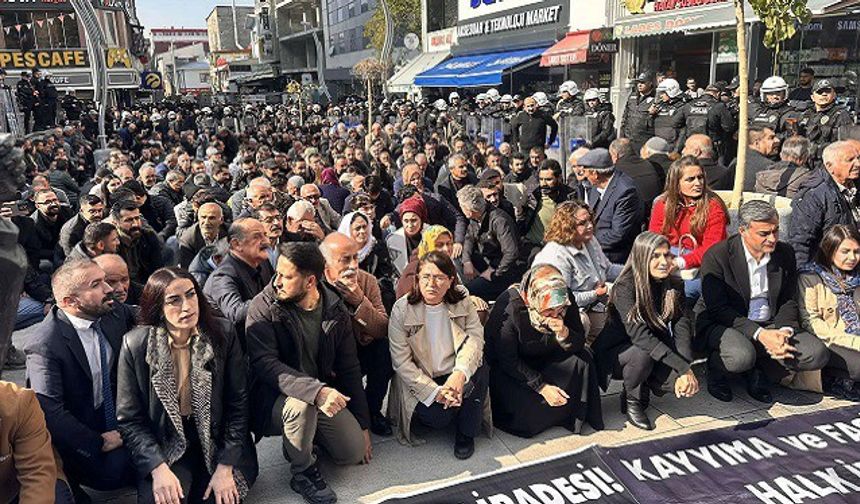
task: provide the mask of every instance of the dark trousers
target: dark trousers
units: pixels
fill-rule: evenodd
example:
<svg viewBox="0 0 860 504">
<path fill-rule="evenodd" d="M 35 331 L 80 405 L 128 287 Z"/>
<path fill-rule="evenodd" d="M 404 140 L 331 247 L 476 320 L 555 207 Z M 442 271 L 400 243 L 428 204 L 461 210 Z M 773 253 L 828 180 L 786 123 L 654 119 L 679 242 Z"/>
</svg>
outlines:
<svg viewBox="0 0 860 504">
<path fill-rule="evenodd" d="M 489 369 L 487 365 L 481 365 L 476 371 L 465 387 L 470 388 L 469 382 L 474 387 L 468 397 L 464 394 L 461 406 L 452 408 L 444 409 L 443 405 L 434 402 L 430 408 L 421 403 L 416 406 L 415 414 L 421 423 L 435 429 L 443 429 L 455 421 L 458 433 L 472 438 L 477 437 L 481 430 L 484 405 L 488 391 Z M 438 384 L 443 384 L 448 377 L 447 376 L 436 378 Z"/>
<path fill-rule="evenodd" d="M 493 302 L 512 284 L 520 281 L 524 272 L 522 268 L 513 268 L 503 275 L 499 276 L 489 281 L 479 276 L 465 282 L 465 286 L 471 295 L 476 296 L 488 302 Z M 489 267 L 482 258 L 473 256 L 472 259 L 473 265 L 478 273 L 483 272 Z"/>
<path fill-rule="evenodd" d="M 825 369 L 828 374 L 842 378 L 848 378 L 854 381 L 860 381 L 860 352 L 847 348 L 834 345 L 829 347 L 829 361 Z"/>
<path fill-rule="evenodd" d="M 64 463 L 64 470 L 69 479 L 70 485 L 82 485 L 96 490 L 105 491 L 115 490 L 133 484 L 135 480 L 135 473 L 128 449 L 123 446 L 108 452 L 104 452 L 90 458 L 80 456 L 77 452 L 61 451 L 61 455 Z"/>
<path fill-rule="evenodd" d="M 371 414 L 376 414 L 381 412 L 383 401 L 387 393 L 390 380 L 394 373 L 391 360 L 388 338 L 373 341 L 367 345 L 358 344 L 358 356 L 363 374 L 367 376 L 367 383 L 365 391 L 369 409 Z"/>
<path fill-rule="evenodd" d="M 23 118 L 25 133 L 28 134 L 32 131 L 32 125 L 31 123 L 33 115 L 33 111 L 32 108 L 25 108 L 22 110 L 23 114 Z"/>
<path fill-rule="evenodd" d="M 790 372 L 819 370 L 825 367 L 830 359 L 830 353 L 822 341 L 815 336 L 805 332 L 797 332 L 793 337 L 791 343 L 797 350 L 796 358 L 779 360 L 770 357 L 762 344 L 746 336 L 737 330 L 720 326 L 713 326 L 706 332 L 708 347 L 711 352 L 709 358 L 709 375 L 715 378 L 723 377 L 727 373 L 744 373 L 756 368 L 764 372 L 767 378 L 774 382 L 778 382 Z"/>
<path fill-rule="evenodd" d="M 55 504 L 75 504 L 75 500 L 69 487 L 65 481 L 58 479 L 55 484 Z M 20 504 L 19 497 L 21 496 L 16 496 L 9 504 Z M 28 503 L 20 503 L 24 504 Z"/>
<path fill-rule="evenodd" d="M 203 496 L 210 481 L 211 477 L 205 464 L 199 441 L 199 435 L 193 424 L 193 419 L 183 419 L 183 430 L 188 441 L 188 445 L 185 452 L 181 458 L 170 465 L 170 469 L 180 482 L 184 496 L 183 503 L 195 503 L 202 502 L 215 503 L 214 495 L 210 495 L 209 499 L 204 500 Z M 138 504 L 155 504 L 152 486 L 153 482 L 151 475 L 137 482 Z"/>
<path fill-rule="evenodd" d="M 679 376 L 672 368 L 654 359 L 644 350 L 634 345 L 630 345 L 625 348 L 619 348 L 617 359 L 613 373 L 614 378 L 623 380 L 624 387 L 629 396 L 640 398 L 644 392 L 643 387 L 647 383 L 648 389 L 661 390 L 666 390 L 669 386 L 674 385 L 674 380 Z"/>
</svg>

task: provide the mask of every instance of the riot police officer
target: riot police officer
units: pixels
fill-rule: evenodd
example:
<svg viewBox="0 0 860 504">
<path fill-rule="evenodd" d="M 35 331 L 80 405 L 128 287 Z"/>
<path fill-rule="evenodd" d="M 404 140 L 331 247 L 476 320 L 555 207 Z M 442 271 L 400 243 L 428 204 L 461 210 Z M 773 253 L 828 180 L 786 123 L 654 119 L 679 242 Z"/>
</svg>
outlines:
<svg viewBox="0 0 860 504">
<path fill-rule="evenodd" d="M 620 136 L 631 140 L 637 152 L 641 149 L 642 145 L 654 135 L 654 128 L 653 121 L 650 111 L 651 107 L 654 103 L 654 76 L 649 72 L 643 72 L 636 78 L 636 88 L 631 93 L 626 103 L 621 123 Z"/>
<path fill-rule="evenodd" d="M 557 117 L 566 115 L 579 116 L 585 115 L 586 111 L 585 105 L 577 85 L 574 81 L 566 81 L 560 86 L 559 91 L 560 98 L 556 105 L 556 111 Z"/>
<path fill-rule="evenodd" d="M 678 112 L 685 104 L 684 95 L 675 79 L 667 78 L 660 83 L 656 90 L 657 101 L 652 106 L 649 111 L 653 118 L 654 134 L 666 140 L 674 153 L 680 151 L 683 146 L 679 144 L 679 139 L 683 141 L 684 116 Z"/>
<path fill-rule="evenodd" d="M 69 89 L 60 101 L 60 105 L 63 110 L 68 121 L 76 121 L 80 120 L 82 109 L 82 104 L 76 95 L 75 90 Z"/>
<path fill-rule="evenodd" d="M 838 131 L 840 127 L 852 125 L 853 121 L 850 111 L 846 108 L 836 104 L 837 92 L 829 79 L 823 79 L 816 82 L 813 87 L 812 98 L 815 108 L 808 109 L 803 115 L 799 124 L 799 130 L 812 143 L 813 151 L 810 158 L 815 160 L 817 166 L 821 164 L 821 158 L 824 147 L 838 139 Z"/>
<path fill-rule="evenodd" d="M 243 131 L 251 131 L 255 130 L 257 126 L 258 120 L 255 113 L 254 106 L 250 104 L 247 104 L 244 109 L 244 113 L 242 119 L 242 127 Z"/>
<path fill-rule="evenodd" d="M 782 77 L 773 76 L 766 79 L 762 84 L 760 92 L 760 102 L 757 109 L 750 114 L 750 125 L 769 128 L 774 131 L 781 140 L 793 135 L 796 131 L 796 126 L 799 116 L 795 110 L 788 102 L 788 85 Z"/>
<path fill-rule="evenodd" d="M 704 91 L 701 97 L 689 101 L 680 111 L 684 125 L 683 136 L 678 142 L 679 146 L 683 146 L 687 138 L 695 134 L 705 134 L 711 138 L 717 151 L 722 153 L 726 143 L 736 129 L 733 117 L 727 106 L 720 99 L 721 90 L 719 86 L 711 83 Z"/>
<path fill-rule="evenodd" d="M 590 144 L 591 148 L 608 148 L 611 142 L 616 139 L 616 133 L 614 125 L 615 119 L 611 104 L 602 101 L 600 90 L 592 88 L 585 91 L 583 98 L 585 107 L 585 117 L 591 119 L 590 124 Z"/>
<path fill-rule="evenodd" d="M 510 122 L 517 112 L 513 105 L 513 100 L 510 94 L 501 95 L 500 102 L 500 107 L 499 114 L 503 121 L 502 124 L 503 137 L 505 142 L 511 142 L 511 129 Z"/>
</svg>

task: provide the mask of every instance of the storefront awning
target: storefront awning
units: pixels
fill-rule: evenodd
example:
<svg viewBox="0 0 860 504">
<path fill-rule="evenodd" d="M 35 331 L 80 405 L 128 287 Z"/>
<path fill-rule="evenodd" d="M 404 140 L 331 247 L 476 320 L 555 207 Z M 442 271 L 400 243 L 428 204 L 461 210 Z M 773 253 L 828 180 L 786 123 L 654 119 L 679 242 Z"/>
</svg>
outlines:
<svg viewBox="0 0 860 504">
<path fill-rule="evenodd" d="M 395 73 L 388 81 L 388 91 L 396 93 L 408 93 L 413 86 L 416 77 L 419 73 L 436 66 L 446 59 L 450 54 L 449 50 L 444 52 L 423 53 L 415 57 Z"/>
<path fill-rule="evenodd" d="M 501 85 L 503 73 L 514 69 L 537 58 L 545 51 L 546 47 L 513 51 L 456 57 L 442 63 L 420 74 L 415 77 L 415 85 L 426 87 L 483 87 Z"/>
<path fill-rule="evenodd" d="M 695 31 L 727 27 L 736 24 L 734 3 L 725 1 L 720 3 L 696 8 L 690 8 L 657 13 L 649 13 L 629 16 L 616 21 L 614 34 L 615 38 L 630 38 L 685 31 Z M 751 9 L 747 6 L 746 13 L 751 14 Z M 747 22 L 752 21 L 748 15 Z"/>
<path fill-rule="evenodd" d="M 560 41 L 545 51 L 541 56 L 540 66 L 544 67 L 559 66 L 586 63 L 590 37 L 590 31 L 570 32 Z"/>
</svg>

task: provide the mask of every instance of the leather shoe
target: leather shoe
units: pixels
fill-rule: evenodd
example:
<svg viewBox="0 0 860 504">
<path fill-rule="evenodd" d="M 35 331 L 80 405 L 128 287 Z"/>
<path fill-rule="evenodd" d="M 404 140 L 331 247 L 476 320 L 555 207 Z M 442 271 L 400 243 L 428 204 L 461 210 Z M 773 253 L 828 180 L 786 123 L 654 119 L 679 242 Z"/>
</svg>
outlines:
<svg viewBox="0 0 860 504">
<path fill-rule="evenodd" d="M 707 384 L 708 392 L 716 399 L 723 402 L 731 402 L 733 399 L 733 393 L 730 385 L 727 379 L 723 376 L 717 377 L 713 376 L 709 373 Z"/>
<path fill-rule="evenodd" d="M 628 395 L 626 402 L 626 418 L 630 424 L 640 429 L 649 431 L 654 429 L 653 425 L 645 412 L 645 409 L 641 400 Z"/>
<path fill-rule="evenodd" d="M 372 416 L 370 430 L 375 434 L 379 436 L 391 436 L 393 432 L 391 425 L 387 418 L 380 413 L 374 413 Z"/>
<path fill-rule="evenodd" d="M 620 410 L 622 414 L 627 414 L 627 392 L 625 388 L 622 388 L 620 395 Z M 642 397 L 640 398 L 640 402 L 644 411 L 650 406 L 650 394 L 648 389 L 643 388 Z"/>
<path fill-rule="evenodd" d="M 474 452 L 474 438 L 457 433 L 455 438 L 454 453 L 456 458 L 462 460 L 470 458 Z"/>
<path fill-rule="evenodd" d="M 760 402 L 767 403 L 772 403 L 773 399 L 768 387 L 766 378 L 762 372 L 758 370 L 751 370 L 747 378 L 747 392 L 752 398 Z"/>
</svg>

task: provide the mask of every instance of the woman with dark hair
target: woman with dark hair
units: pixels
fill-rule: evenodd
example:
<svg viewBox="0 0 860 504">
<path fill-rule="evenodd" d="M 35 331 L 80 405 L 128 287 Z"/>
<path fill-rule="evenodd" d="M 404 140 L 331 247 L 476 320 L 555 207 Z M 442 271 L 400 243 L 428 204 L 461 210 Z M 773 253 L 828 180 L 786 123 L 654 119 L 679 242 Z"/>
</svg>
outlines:
<svg viewBox="0 0 860 504">
<path fill-rule="evenodd" d="M 698 268 L 701 264 L 705 252 L 714 244 L 725 239 L 727 235 L 728 213 L 724 203 L 719 196 L 708 187 L 704 171 L 699 161 L 695 157 L 685 156 L 672 163 L 667 174 L 665 192 L 655 200 L 650 219 L 649 231 L 665 236 L 676 254 L 674 261 L 678 269 L 683 270 Z M 687 298 L 694 301 L 701 295 L 701 279 L 697 278 L 685 281 L 685 290 Z"/>
<path fill-rule="evenodd" d="M 860 377 L 860 308 L 857 303 L 860 298 L 860 270 L 860 233 L 854 226 L 836 225 L 826 230 L 814 261 L 800 268 L 798 299 L 801 323 L 805 329 L 819 337 L 830 349 L 830 359 L 822 374 L 823 390 L 837 397 L 860 402 L 860 391 L 855 386 Z"/>
<path fill-rule="evenodd" d="M 547 227 L 544 238 L 544 247 L 534 258 L 533 265 L 546 264 L 554 266 L 560 273 L 571 291 L 585 331 L 587 344 L 591 344 L 605 325 L 609 290 L 608 282 L 614 281 L 623 266 L 611 263 L 604 253 L 594 234 L 593 214 L 584 202 L 577 200 L 572 200 L 559 204 Z"/>
<path fill-rule="evenodd" d="M 338 231 L 353 239 L 359 247 L 358 256 L 359 268 L 371 274 L 377 278 L 382 296 L 383 303 L 389 313 L 396 299 L 394 285 L 395 272 L 387 245 L 384 240 L 377 240 L 372 233 L 372 224 L 369 218 L 363 212 L 355 211 L 346 214 L 341 220 Z"/>
<path fill-rule="evenodd" d="M 398 439 L 405 444 L 415 444 L 411 434 L 411 425 L 413 414 L 423 423 L 434 428 L 443 428 L 452 422 L 456 423 L 455 456 L 460 459 L 470 458 L 474 451 L 474 439 L 481 430 L 488 384 L 488 369 L 483 364 L 483 329 L 474 306 L 468 299 L 468 291 L 459 284 L 455 267 L 450 257 L 442 252 L 435 251 L 427 254 L 419 262 L 417 274 L 418 280 L 409 294 L 395 302 L 389 321 L 389 340 L 393 366 L 396 372 L 389 398 L 389 412 L 398 427 Z"/>
<path fill-rule="evenodd" d="M 671 390 L 678 398 L 694 396 L 700 387 L 691 366 L 693 360 L 692 343 L 693 330 L 691 322 L 684 311 L 684 292 L 680 279 L 672 274 L 674 267 L 674 256 L 670 250 L 668 239 L 661 235 L 645 231 L 635 239 L 629 259 L 614 285 L 611 293 L 609 317 L 606 327 L 597 339 L 594 349 L 603 381 L 609 374 L 625 383 L 621 396 L 621 411 L 625 413 L 630 424 L 641 429 L 652 431 L 654 427 L 646 413 L 651 391 L 660 396 Z"/>
<path fill-rule="evenodd" d="M 515 435 L 530 438 L 553 426 L 561 426 L 578 434 L 586 421 L 597 431 L 603 428 L 599 387 L 591 353 L 585 349 L 586 337 L 575 301 L 561 272 L 552 265 L 538 265 L 525 274 L 521 283 L 511 286 L 496 301 L 484 331 L 490 368 L 490 392 L 495 426 Z"/>
<path fill-rule="evenodd" d="M 216 502 L 237 503 L 244 499 L 258 472 L 255 449 L 248 430 L 248 400 L 246 386 L 246 363 L 232 325 L 228 321 L 213 317 L 198 284 L 187 271 L 175 267 L 159 269 L 149 278 L 141 297 L 138 327 L 124 337 L 118 364 L 117 414 L 120 432 L 138 470 L 138 503 L 160 503 L 198 502 L 209 499 Z"/>
</svg>

